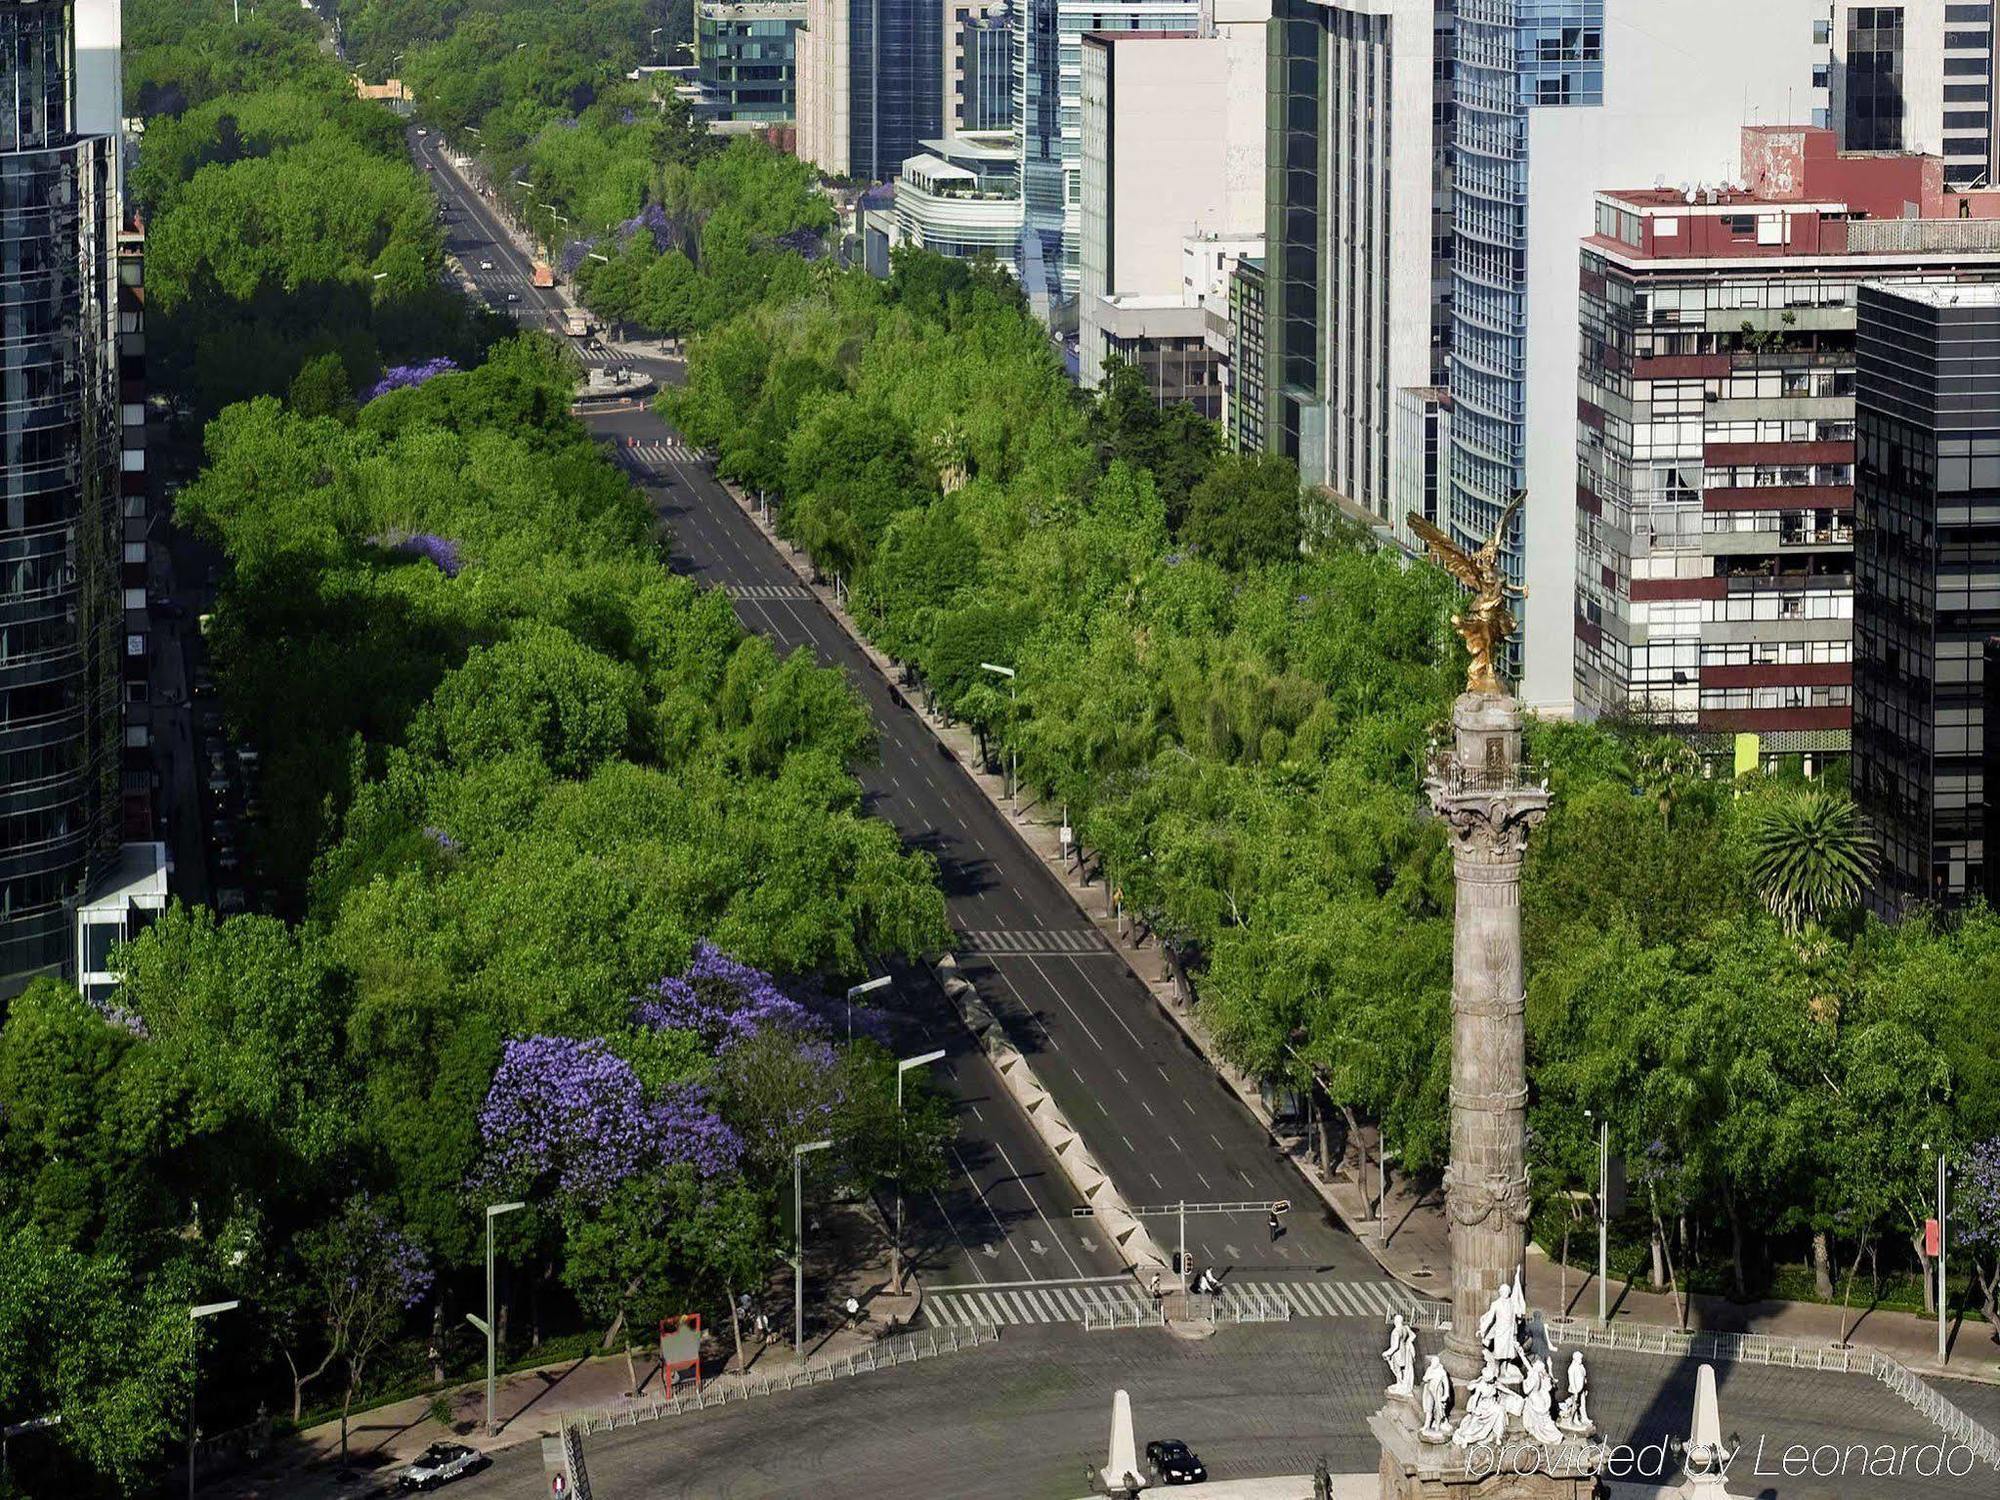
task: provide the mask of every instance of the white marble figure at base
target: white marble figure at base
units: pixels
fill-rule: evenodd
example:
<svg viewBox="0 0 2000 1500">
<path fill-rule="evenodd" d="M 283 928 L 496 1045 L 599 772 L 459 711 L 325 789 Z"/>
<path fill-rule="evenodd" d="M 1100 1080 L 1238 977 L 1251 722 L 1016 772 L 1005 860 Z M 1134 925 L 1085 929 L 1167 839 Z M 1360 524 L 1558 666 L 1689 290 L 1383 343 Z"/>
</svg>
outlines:
<svg viewBox="0 0 2000 1500">
<path fill-rule="evenodd" d="M 1539 1443 L 1552 1444 L 1562 1441 L 1562 1434 L 1552 1415 L 1553 1383 L 1548 1367 L 1537 1357 L 1529 1361 L 1522 1392 L 1523 1408 L 1521 1415 L 1523 1425 L 1531 1439 Z"/>
<path fill-rule="evenodd" d="M 1519 1317 L 1510 1288 L 1502 1286 L 1479 1323 L 1479 1336 L 1489 1372 L 1497 1365 L 1503 1368 L 1520 1359 L 1519 1332 Z"/>
<path fill-rule="evenodd" d="M 1394 1382 L 1386 1389 L 1390 1396 L 1409 1397 L 1414 1393 L 1416 1352 L 1416 1339 L 1414 1331 L 1400 1312 L 1394 1315 L 1388 1348 L 1381 1355 L 1391 1372 Z"/>
<path fill-rule="evenodd" d="M 1498 1388 L 1490 1378 L 1483 1374 L 1467 1390 L 1464 1413 L 1452 1437 L 1453 1445 L 1463 1448 L 1495 1444 L 1504 1437 L 1508 1415 Z"/>
<path fill-rule="evenodd" d="M 1441 1442 L 1451 1436 L 1452 1425 L 1448 1418 L 1451 1402 L 1451 1380 L 1439 1357 L 1434 1355 L 1428 1357 L 1421 1384 L 1422 1426 L 1420 1436 L 1427 1442 Z"/>
<path fill-rule="evenodd" d="M 1566 1384 L 1567 1394 L 1562 1404 L 1558 1425 L 1571 1433 L 1587 1433 L 1593 1429 L 1588 1412 L 1588 1378 L 1581 1350 L 1573 1352 L 1568 1368 Z"/>
</svg>

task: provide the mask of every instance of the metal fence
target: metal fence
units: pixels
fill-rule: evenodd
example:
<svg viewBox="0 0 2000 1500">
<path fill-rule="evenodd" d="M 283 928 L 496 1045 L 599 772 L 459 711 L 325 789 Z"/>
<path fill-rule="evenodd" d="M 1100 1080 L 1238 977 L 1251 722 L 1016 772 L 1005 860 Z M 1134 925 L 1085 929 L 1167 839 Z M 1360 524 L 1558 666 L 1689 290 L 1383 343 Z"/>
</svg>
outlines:
<svg viewBox="0 0 2000 1500">
<path fill-rule="evenodd" d="M 1119 1329 L 1164 1326 L 1166 1319 L 1164 1306 L 1149 1306 L 1136 1303 L 1124 1304 L 1120 1303 L 1099 1307 L 1086 1307 L 1081 1322 L 1084 1331 L 1103 1331 Z"/>
<path fill-rule="evenodd" d="M 999 1330 L 991 1325 L 970 1325 L 907 1334 L 882 1341 L 849 1355 L 809 1362 L 765 1375 L 721 1380 L 700 1390 L 664 1399 L 566 1415 L 563 1425 L 587 1433 L 603 1432 L 852 1376 L 998 1342 Z"/>
<path fill-rule="evenodd" d="M 1271 1293 L 1226 1289 L 1217 1299 L 1210 1320 L 1236 1323 L 1290 1322 L 1295 1312 L 1288 1299 L 1276 1292 Z"/>
<path fill-rule="evenodd" d="M 1671 1357 L 1767 1365 L 1831 1373 L 1859 1374 L 1877 1379 L 1948 1436 L 1987 1464 L 2000 1469 L 2000 1439 L 1893 1357 L 1875 1350 L 1800 1342 L 1764 1334 L 1682 1330 L 1646 1325 L 1621 1325 L 1601 1329 L 1585 1319 L 1559 1318 L 1547 1321 L 1551 1342 Z"/>
</svg>

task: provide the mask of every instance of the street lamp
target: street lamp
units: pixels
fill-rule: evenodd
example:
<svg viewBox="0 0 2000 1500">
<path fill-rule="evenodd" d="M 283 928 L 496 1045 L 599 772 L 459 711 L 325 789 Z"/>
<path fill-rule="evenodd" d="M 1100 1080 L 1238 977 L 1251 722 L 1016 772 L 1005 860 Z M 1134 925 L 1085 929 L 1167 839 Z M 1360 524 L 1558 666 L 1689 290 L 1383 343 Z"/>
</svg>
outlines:
<svg viewBox="0 0 2000 1500">
<path fill-rule="evenodd" d="M 795 1358 L 803 1363 L 803 1221 L 802 1198 L 802 1165 L 805 1155 L 830 1148 L 833 1143 L 830 1139 L 796 1145 L 793 1149 L 794 1163 L 795 1230 Z"/>
<path fill-rule="evenodd" d="M 191 1500 L 195 1491 L 195 1467 L 196 1429 L 195 1416 L 199 1369 L 198 1350 L 198 1338 L 191 1339 L 191 1374 L 188 1410 L 188 1439 L 187 1494 Z M 239 1308 L 240 1298 L 215 1303 L 190 1306 L 189 1313 L 191 1327 L 200 1319 Z"/>
<path fill-rule="evenodd" d="M 1598 1195 L 1599 1236 L 1598 1279 L 1598 1323 L 1601 1328 L 1608 1324 L 1608 1188 L 1609 1170 L 1608 1117 L 1599 1121 L 1599 1170 Z M 1595 1118 L 1593 1111 L 1585 1109 L 1586 1118 Z"/>
<path fill-rule="evenodd" d="M 1010 713 L 1015 700 L 1016 669 L 982 661 L 981 668 L 986 671 L 1004 677 L 1009 681 Z M 1010 747 L 1010 753 L 1013 758 L 1013 772 L 1009 796 L 1010 804 L 1017 821 L 1019 817 L 1018 796 L 1018 752 Z"/>
<path fill-rule="evenodd" d="M 1939 1149 L 1935 1152 L 1937 1169 L 1936 1192 L 1936 1284 L 1937 1358 L 1941 1367 L 1948 1361 L 1947 1333 L 1946 1214 L 1946 1187 L 1947 1169 L 1945 1153 Z M 1929 1153 L 1934 1148 L 1926 1141 L 1923 1148 Z"/>
<path fill-rule="evenodd" d="M 945 1050 L 938 1049 L 913 1057 L 899 1060 L 897 1066 L 897 1128 L 898 1156 L 895 1207 L 895 1231 L 892 1246 L 892 1284 L 897 1295 L 901 1295 L 904 1288 L 901 1252 L 903 1235 L 903 1136 L 902 1132 L 903 1106 L 903 1076 L 910 1070 L 937 1062 L 945 1057 Z"/>
<path fill-rule="evenodd" d="M 598 252 L 591 251 L 587 253 L 588 258 L 595 259 L 608 264 L 610 261 L 609 257 Z"/>
<path fill-rule="evenodd" d="M 486 1428 L 489 1437 L 495 1434 L 494 1412 L 496 1384 L 495 1299 L 495 1240 L 494 1221 L 500 1216 L 523 1209 L 526 1205 L 522 1202 L 510 1202 L 485 1206 L 486 1241 L 485 1250 L 486 1290 L 485 1318 L 468 1312 L 467 1320 L 485 1336 L 487 1345 Z"/>
<path fill-rule="evenodd" d="M 886 974 L 849 988 L 846 993 L 847 1042 L 852 1045 L 852 1011 L 855 1000 L 859 997 L 888 988 L 893 983 L 892 976 Z"/>
</svg>

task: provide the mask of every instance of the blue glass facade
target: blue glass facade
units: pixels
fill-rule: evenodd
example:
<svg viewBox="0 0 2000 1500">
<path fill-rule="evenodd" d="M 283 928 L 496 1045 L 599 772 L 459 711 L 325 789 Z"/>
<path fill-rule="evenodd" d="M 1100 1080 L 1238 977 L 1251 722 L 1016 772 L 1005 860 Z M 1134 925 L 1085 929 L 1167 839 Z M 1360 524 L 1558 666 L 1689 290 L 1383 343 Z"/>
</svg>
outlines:
<svg viewBox="0 0 2000 1500">
<path fill-rule="evenodd" d="M 1530 110 L 1603 104 L 1604 0 L 1459 0 L 1456 13 L 1453 326 L 1449 526 L 1462 541 L 1483 542 L 1526 477 L 1525 387 L 1528 149 Z M 1505 551 L 1509 571 L 1517 580 L 1523 574 L 1519 517 Z"/>
<path fill-rule="evenodd" d="M 905 159 L 920 154 L 922 140 L 943 134 L 943 6 L 935 0 L 851 0 L 848 16 L 851 67 L 849 85 L 851 173 L 858 179 L 879 182 L 896 178 Z"/>
<path fill-rule="evenodd" d="M 78 131 L 72 6 L 65 0 L 13 0 L 0 7 L 0 53 L 11 101 L 0 117 L 0 997 L 11 995 L 32 975 L 68 966 L 76 901 L 102 861 L 115 850 L 119 813 L 123 626 L 119 589 L 119 409 L 112 311 L 113 141 Z"/>
<path fill-rule="evenodd" d="M 702 7 L 696 18 L 696 38 L 700 81 L 723 103 L 721 119 L 779 122 L 795 118 L 796 37 L 805 17 L 801 0 L 733 0 L 729 3 Z"/>
</svg>

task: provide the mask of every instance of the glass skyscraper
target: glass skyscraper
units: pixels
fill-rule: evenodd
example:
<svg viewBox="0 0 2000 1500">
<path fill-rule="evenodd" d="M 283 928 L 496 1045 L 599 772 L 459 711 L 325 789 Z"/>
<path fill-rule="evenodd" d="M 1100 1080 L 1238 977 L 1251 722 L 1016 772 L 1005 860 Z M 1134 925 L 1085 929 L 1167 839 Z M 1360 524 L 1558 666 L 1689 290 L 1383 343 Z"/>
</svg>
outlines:
<svg viewBox="0 0 2000 1500">
<path fill-rule="evenodd" d="M 796 35 L 806 16 L 805 0 L 700 0 L 695 18 L 699 79 L 722 104 L 722 120 L 786 122 L 795 118 Z"/>
<path fill-rule="evenodd" d="M 1460 541 L 1482 544 L 1512 496 L 1526 486 L 1526 308 L 1529 115 L 1533 109 L 1602 104 L 1604 88 L 1604 0 L 1459 0 L 1456 7 L 1453 321 L 1451 389 L 1452 403 L 1448 517 L 1451 531 Z M 1521 519 L 1517 517 L 1505 553 L 1509 573 L 1522 578 Z"/>
<path fill-rule="evenodd" d="M 120 803 L 121 661 L 119 450 L 121 437 L 115 324 L 116 236 L 115 139 L 79 128 L 77 23 L 71 0 L 0 0 L 0 57 L 8 108 L 0 113 L 0 995 L 16 992 L 32 974 L 61 969 L 71 949 L 73 908 L 86 883 L 116 846 Z"/>
</svg>

